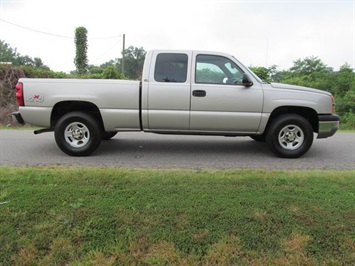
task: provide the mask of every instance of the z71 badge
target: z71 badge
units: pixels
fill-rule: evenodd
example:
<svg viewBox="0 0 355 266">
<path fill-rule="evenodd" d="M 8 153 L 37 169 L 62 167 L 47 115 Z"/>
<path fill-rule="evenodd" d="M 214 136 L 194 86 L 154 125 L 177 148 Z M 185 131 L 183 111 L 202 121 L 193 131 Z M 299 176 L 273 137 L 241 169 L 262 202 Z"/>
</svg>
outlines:
<svg viewBox="0 0 355 266">
<path fill-rule="evenodd" d="M 44 101 L 44 97 L 39 95 L 35 95 L 27 99 L 27 102 L 35 102 L 42 103 Z"/>
</svg>

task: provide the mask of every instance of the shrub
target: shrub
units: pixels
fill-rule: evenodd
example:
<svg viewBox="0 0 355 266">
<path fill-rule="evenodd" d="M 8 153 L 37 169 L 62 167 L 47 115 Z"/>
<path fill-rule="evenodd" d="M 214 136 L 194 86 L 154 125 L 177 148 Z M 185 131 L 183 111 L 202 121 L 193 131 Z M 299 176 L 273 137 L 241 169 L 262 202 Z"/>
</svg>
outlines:
<svg viewBox="0 0 355 266">
<path fill-rule="evenodd" d="M 0 107 L 5 107 L 9 104 L 16 104 L 15 93 L 15 89 L 18 79 L 25 76 L 24 72 L 21 69 L 6 65 L 0 65 Z"/>
<path fill-rule="evenodd" d="M 18 109 L 15 95 L 16 91 L 15 89 L 18 79 L 25 76 L 23 70 L 7 65 L 0 65 L 0 124 L 4 124 L 6 125 L 12 123 L 11 114 L 14 111 Z"/>
<path fill-rule="evenodd" d="M 68 78 L 71 76 L 63 72 L 55 72 L 51 70 L 48 70 L 35 68 L 28 66 L 21 66 L 20 69 L 24 71 L 25 77 L 32 78 Z"/>
<path fill-rule="evenodd" d="M 355 113 L 354 113 L 352 111 L 345 113 L 341 118 L 341 129 L 355 129 Z"/>
</svg>

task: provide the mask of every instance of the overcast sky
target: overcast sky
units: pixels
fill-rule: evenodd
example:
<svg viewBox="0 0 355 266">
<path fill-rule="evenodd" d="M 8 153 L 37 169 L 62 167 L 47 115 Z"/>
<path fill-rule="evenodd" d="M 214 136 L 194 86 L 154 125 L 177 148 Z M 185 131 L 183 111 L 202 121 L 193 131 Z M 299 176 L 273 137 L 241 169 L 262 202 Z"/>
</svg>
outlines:
<svg viewBox="0 0 355 266">
<path fill-rule="evenodd" d="M 354 69 L 355 59 L 355 0 L 279 0 L 203 0 L 118 0 L 114 1 L 106 0 L 0 0 L 0 39 L 8 43 L 22 55 L 41 58 L 52 70 L 66 72 L 76 69 L 73 60 L 75 55 L 74 34 L 76 27 L 83 26 L 88 30 L 88 51 L 89 63 L 97 65 L 121 56 L 122 44 L 122 34 L 126 33 L 126 47 L 132 45 L 146 49 L 190 49 L 220 51 L 232 54 L 248 66 L 266 66 L 277 65 L 280 70 L 290 68 L 295 60 L 309 56 L 317 56 L 326 64 L 336 70 L 345 63 L 349 63 Z M 37 31 L 54 34 L 50 35 L 41 33 Z"/>
</svg>

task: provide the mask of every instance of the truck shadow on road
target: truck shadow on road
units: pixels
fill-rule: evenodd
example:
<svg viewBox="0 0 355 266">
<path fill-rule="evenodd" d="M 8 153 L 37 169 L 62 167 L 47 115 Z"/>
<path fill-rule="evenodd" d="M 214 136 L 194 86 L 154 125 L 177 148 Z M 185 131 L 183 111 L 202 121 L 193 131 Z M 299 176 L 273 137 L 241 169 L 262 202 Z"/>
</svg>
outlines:
<svg viewBox="0 0 355 266">
<path fill-rule="evenodd" d="M 95 153 L 96 155 L 103 154 L 108 155 L 136 153 L 151 155 L 165 154 L 167 156 L 178 155 L 182 156 L 209 155 L 224 155 L 222 156 L 231 155 L 243 154 L 244 156 L 251 155 L 273 156 L 265 143 L 260 143 L 247 139 L 248 138 L 236 139 L 237 138 L 223 140 L 219 139 L 213 140 L 213 138 L 206 140 L 193 140 L 180 138 L 176 140 L 170 139 L 146 139 L 142 140 L 136 139 L 126 139 L 122 140 L 117 138 L 111 140 L 102 142 L 100 148 Z"/>
</svg>

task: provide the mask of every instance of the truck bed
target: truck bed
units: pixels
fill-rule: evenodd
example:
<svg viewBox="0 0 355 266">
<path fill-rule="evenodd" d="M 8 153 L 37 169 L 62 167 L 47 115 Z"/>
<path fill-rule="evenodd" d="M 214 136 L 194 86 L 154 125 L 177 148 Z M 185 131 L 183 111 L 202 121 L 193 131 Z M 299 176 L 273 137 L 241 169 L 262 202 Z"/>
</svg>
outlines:
<svg viewBox="0 0 355 266">
<path fill-rule="evenodd" d="M 23 118 L 27 123 L 49 128 L 52 113 L 56 108 L 59 102 L 61 105 L 70 103 L 73 105 L 87 102 L 95 105 L 100 109 L 106 131 L 118 129 L 123 130 L 140 130 L 139 115 L 139 104 L 140 82 L 128 80 L 110 80 L 88 79 L 20 79 L 19 82 L 23 82 L 24 86 L 24 92 L 25 106 L 21 106 L 21 113 Z"/>
</svg>

